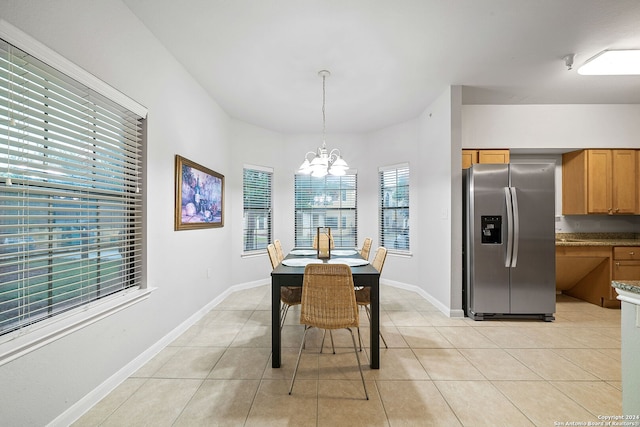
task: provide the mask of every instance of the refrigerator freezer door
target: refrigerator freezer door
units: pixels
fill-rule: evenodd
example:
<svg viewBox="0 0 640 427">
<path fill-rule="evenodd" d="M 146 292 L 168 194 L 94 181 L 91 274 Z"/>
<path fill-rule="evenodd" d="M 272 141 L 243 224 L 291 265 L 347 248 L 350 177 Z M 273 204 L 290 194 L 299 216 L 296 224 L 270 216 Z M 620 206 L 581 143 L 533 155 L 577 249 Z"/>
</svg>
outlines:
<svg viewBox="0 0 640 427">
<path fill-rule="evenodd" d="M 505 268 L 506 256 L 506 237 L 509 232 L 506 219 L 506 206 L 504 188 L 509 185 L 508 165 L 476 164 L 469 170 L 467 210 L 467 279 L 467 310 L 472 315 L 476 313 L 508 313 L 510 304 L 509 279 L 509 268 Z M 488 240 L 483 243 L 483 233 L 488 232 L 482 228 L 483 216 L 485 224 L 490 219 L 501 223 L 501 238 Z"/>
<path fill-rule="evenodd" d="M 510 312 L 514 314 L 553 314 L 555 310 L 555 201 L 554 193 L 555 189 L 554 164 L 519 164 L 510 164 L 510 185 L 516 191 L 519 215 L 517 265 L 510 269 L 511 277 L 511 291 Z"/>
</svg>

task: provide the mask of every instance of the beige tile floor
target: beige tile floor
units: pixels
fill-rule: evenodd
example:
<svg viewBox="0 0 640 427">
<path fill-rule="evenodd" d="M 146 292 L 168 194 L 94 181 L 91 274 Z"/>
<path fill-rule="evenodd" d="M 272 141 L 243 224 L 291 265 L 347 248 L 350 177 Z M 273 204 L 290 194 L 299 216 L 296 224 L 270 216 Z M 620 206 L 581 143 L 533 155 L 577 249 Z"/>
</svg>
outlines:
<svg viewBox="0 0 640 427">
<path fill-rule="evenodd" d="M 413 292 L 385 286 L 381 289 L 381 326 L 389 347 L 381 350 L 381 369 L 371 371 L 364 356 L 364 373 L 371 400 L 365 399 L 348 331 L 335 331 L 336 354 L 332 354 L 328 339 L 323 354 L 319 353 L 320 333 L 312 335 L 305 350 L 292 396 L 287 393 L 303 328 L 296 324 L 299 311 L 291 309 L 284 328 L 282 369 L 272 369 L 270 357 L 270 286 L 263 286 L 231 295 L 78 420 L 75 426 L 270 426 L 376 426 L 380 425 L 423 426 L 553 426 L 557 423 L 598 421 L 598 415 L 621 415 L 620 310 L 606 309 L 564 296 L 558 296 L 556 322 L 506 320 L 477 322 L 467 319 L 450 319 Z M 363 336 L 368 337 L 368 327 L 362 327 Z M 369 326 L 364 313 L 361 324 Z"/>
</svg>

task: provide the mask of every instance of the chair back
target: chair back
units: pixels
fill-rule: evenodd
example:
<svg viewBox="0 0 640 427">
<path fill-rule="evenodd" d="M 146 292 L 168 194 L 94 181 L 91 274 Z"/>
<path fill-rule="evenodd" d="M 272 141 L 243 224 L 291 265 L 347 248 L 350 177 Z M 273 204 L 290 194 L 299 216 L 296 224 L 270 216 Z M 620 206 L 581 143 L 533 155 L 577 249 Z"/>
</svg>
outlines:
<svg viewBox="0 0 640 427">
<path fill-rule="evenodd" d="M 273 269 L 274 269 L 280 264 L 280 260 L 278 258 L 277 252 L 276 248 L 274 244 L 268 244 L 267 249 L 271 263 Z"/>
<path fill-rule="evenodd" d="M 300 323 L 324 329 L 337 329 L 359 326 L 359 318 L 351 269 L 347 264 L 310 264 L 305 267 L 300 314 Z"/>
<path fill-rule="evenodd" d="M 276 252 L 278 257 L 279 263 L 283 261 L 281 260 L 284 260 L 284 255 L 281 243 L 279 239 L 275 239 L 277 240 L 274 240 L 274 245 L 276 249 Z"/>
<path fill-rule="evenodd" d="M 363 259 L 368 260 L 370 255 L 370 252 L 372 244 L 372 239 L 368 237 L 364 239 L 364 240 L 362 248 L 360 251 L 360 253 Z"/>
<path fill-rule="evenodd" d="M 381 273 L 383 268 L 387 253 L 387 249 L 386 248 L 381 246 L 376 251 L 373 262 L 372 261 L 372 266 Z"/>
<path fill-rule="evenodd" d="M 317 233 L 314 237 L 312 246 L 314 250 L 318 248 L 318 240 Z M 335 243 L 334 239 L 332 235 L 329 236 L 330 241 L 330 245 L 331 249 L 334 249 L 335 247 Z"/>
</svg>

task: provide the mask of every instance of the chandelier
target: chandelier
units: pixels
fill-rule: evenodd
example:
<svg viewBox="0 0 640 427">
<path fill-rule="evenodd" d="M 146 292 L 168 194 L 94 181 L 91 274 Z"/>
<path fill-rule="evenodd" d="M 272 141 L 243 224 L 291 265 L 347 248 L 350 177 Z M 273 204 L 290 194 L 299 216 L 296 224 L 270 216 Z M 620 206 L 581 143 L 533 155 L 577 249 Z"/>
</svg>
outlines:
<svg viewBox="0 0 640 427">
<path fill-rule="evenodd" d="M 345 160 L 342 158 L 339 150 L 334 148 L 330 151 L 327 149 L 325 140 L 326 132 L 325 97 L 326 97 L 325 86 L 326 78 L 330 76 L 330 72 L 326 70 L 322 70 L 317 73 L 322 77 L 323 86 L 322 111 L 323 124 L 322 141 L 322 146 L 318 148 L 316 152 L 306 152 L 304 161 L 297 172 L 304 174 L 310 174 L 314 177 L 323 177 L 329 174 L 337 176 L 345 175 L 346 171 L 349 167 Z"/>
</svg>

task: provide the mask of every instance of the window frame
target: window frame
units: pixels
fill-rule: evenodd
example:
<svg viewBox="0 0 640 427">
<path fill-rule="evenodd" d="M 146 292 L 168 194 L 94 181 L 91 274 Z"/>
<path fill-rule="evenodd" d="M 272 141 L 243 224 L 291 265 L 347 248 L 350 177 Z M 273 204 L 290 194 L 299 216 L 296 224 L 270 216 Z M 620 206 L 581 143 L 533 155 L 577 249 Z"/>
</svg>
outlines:
<svg viewBox="0 0 640 427">
<path fill-rule="evenodd" d="M 110 315 L 146 299 L 154 289 L 146 286 L 145 261 L 145 240 L 142 230 L 139 236 L 141 255 L 134 264 L 137 285 L 123 289 L 110 295 L 54 315 L 48 318 L 29 324 L 0 336 L 0 365 L 7 363 Z M 139 117 L 141 133 L 140 144 L 139 170 L 140 178 L 138 190 L 141 202 L 139 215 L 143 216 L 145 197 L 146 151 L 144 141 L 146 126 L 147 109 L 138 103 L 47 47 L 43 44 L 3 20 L 0 20 L 0 39 L 33 57 L 91 90 Z"/>
<path fill-rule="evenodd" d="M 311 247 L 316 227 L 330 226 L 336 247 L 357 247 L 358 239 L 358 179 L 357 170 L 351 169 L 343 176 L 337 176 L 327 175 L 323 177 L 315 177 L 304 174 L 294 174 L 294 247 Z M 314 200 L 318 198 L 316 203 L 334 203 L 333 196 L 328 202 L 327 193 L 339 193 L 338 206 L 332 207 L 316 207 L 302 208 L 301 203 L 311 198 L 310 194 L 305 197 L 298 191 L 304 189 L 299 183 L 302 179 L 309 182 L 308 190 L 313 187 L 313 183 L 324 181 L 324 187 L 317 187 L 316 190 L 324 189 L 321 193 L 313 196 Z M 327 186 L 327 180 L 339 180 L 339 186 Z M 326 215 L 331 211 L 336 215 Z M 351 225 L 347 225 L 350 220 L 354 221 Z M 309 226 L 305 226 L 305 222 L 309 222 Z M 299 218 L 306 215 L 307 219 Z M 342 230 L 349 230 L 345 234 Z"/>
<path fill-rule="evenodd" d="M 245 164 L 243 167 L 243 201 L 242 252 L 243 255 L 248 255 L 266 253 L 266 248 L 268 244 L 273 243 L 273 190 L 274 168 L 268 167 Z M 268 174 L 269 178 L 268 189 L 268 200 L 264 209 L 268 210 L 266 222 L 267 222 L 267 228 L 266 241 L 263 248 L 261 247 L 256 247 L 252 249 L 247 249 L 247 232 L 248 230 L 246 221 L 247 205 L 247 200 L 246 193 L 247 187 L 245 181 L 246 177 L 245 175 L 246 171 L 251 171 Z M 255 190 L 260 190 L 260 187 L 252 186 Z M 263 191 L 268 188 L 262 188 Z M 255 210 L 260 211 L 260 209 Z"/>
<path fill-rule="evenodd" d="M 405 255 L 411 255 L 410 234 L 410 164 L 407 162 L 386 166 L 382 166 L 378 168 L 378 228 L 380 245 L 385 247 L 391 253 Z M 395 232 L 396 237 L 393 245 L 390 245 L 384 236 L 394 232 L 393 227 L 387 227 L 384 222 L 388 212 L 394 212 L 393 216 L 397 218 L 399 212 L 405 212 L 401 232 L 397 230 Z M 398 182 L 401 178 L 407 179 L 403 192 L 406 196 L 406 202 L 402 202 L 402 205 L 391 206 L 390 204 L 385 205 L 386 195 L 396 193 L 399 187 Z M 385 174 L 395 174 L 395 185 L 385 185 Z M 406 241 L 405 247 L 398 247 L 398 236 L 403 236 L 402 241 Z M 384 191 L 391 189 L 391 193 Z"/>
</svg>

